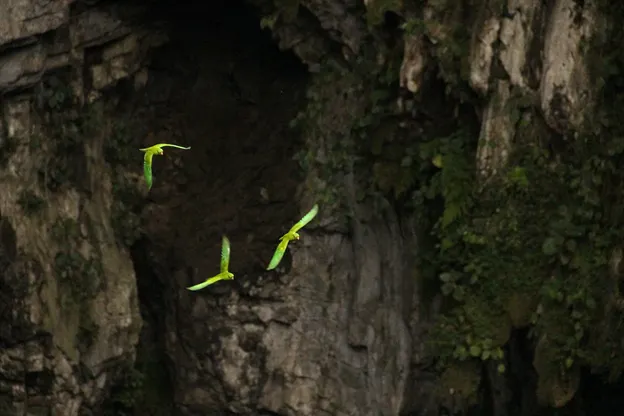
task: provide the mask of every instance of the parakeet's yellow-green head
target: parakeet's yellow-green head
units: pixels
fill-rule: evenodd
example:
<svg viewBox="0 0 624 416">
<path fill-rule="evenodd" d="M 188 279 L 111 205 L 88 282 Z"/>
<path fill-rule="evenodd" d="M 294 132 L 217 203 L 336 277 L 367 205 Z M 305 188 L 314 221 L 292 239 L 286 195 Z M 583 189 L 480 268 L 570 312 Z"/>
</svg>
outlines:
<svg viewBox="0 0 624 416">
<path fill-rule="evenodd" d="M 284 239 L 292 241 L 293 240 L 299 240 L 299 234 L 295 232 L 289 231 L 289 232 L 283 235 L 280 239 L 280 240 L 284 240 Z"/>
<path fill-rule="evenodd" d="M 163 149 L 161 148 L 158 149 L 158 154 L 161 155 L 165 154 L 164 153 Z"/>
</svg>

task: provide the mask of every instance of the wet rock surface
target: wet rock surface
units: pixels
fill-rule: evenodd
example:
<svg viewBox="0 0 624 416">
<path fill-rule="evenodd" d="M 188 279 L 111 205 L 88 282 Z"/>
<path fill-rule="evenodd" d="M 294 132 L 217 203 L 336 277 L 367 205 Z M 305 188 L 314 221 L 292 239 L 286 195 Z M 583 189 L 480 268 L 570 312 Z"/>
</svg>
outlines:
<svg viewBox="0 0 624 416">
<path fill-rule="evenodd" d="M 345 83 L 330 84 L 337 97 L 317 121 L 325 142 L 311 143 L 288 125 L 305 104 L 309 73 L 320 73 L 329 60 L 351 69 L 361 60 L 382 63 L 392 59 L 390 48 L 403 54 L 394 70 L 402 108 L 415 113 L 423 94 L 432 102 L 442 95 L 439 78 L 452 87 L 466 86 L 480 123 L 477 164 L 483 183 L 505 165 L 522 123 L 540 113 L 546 128 L 561 134 L 579 128 L 595 102 L 584 43 L 599 29 L 595 7 L 562 0 L 547 5 L 537 0 L 485 1 L 469 6 L 448 0 L 426 2 L 422 7 L 390 1 L 310 0 L 287 2 L 252 0 L 253 9 L 238 3 L 215 4 L 209 16 L 196 3 L 155 2 L 11 0 L 0 4 L 0 405 L 1 415 L 42 414 L 64 415 L 99 414 L 104 399 L 132 390 L 119 382 L 138 369 L 144 374 L 141 397 L 107 403 L 114 409 L 140 406 L 146 414 L 371 415 L 438 415 L 439 388 L 423 348 L 431 313 L 438 310 L 439 299 L 423 301 L 414 254 L 418 248 L 416 219 L 392 205 L 381 217 L 371 203 L 353 197 L 363 190 L 346 175 L 346 206 L 353 215 L 344 223 L 327 207 L 291 247 L 276 272 L 264 270 L 278 239 L 315 201 L 295 156 L 304 146 L 320 148 L 346 133 L 340 118 L 345 113 L 367 114 L 355 93 L 340 89 Z M 143 187 L 139 149 L 159 141 L 193 147 L 191 151 L 168 150 L 154 161 L 154 186 L 148 194 Z M 184 289 L 217 273 L 222 234 L 231 238 L 233 279 L 194 293 Z M 517 415 L 504 407 L 511 397 L 504 379 L 489 367 L 494 415 Z M 583 384 L 575 383 L 555 399 L 565 404 Z M 398 30 L 397 21 L 422 23 Z M 114 112 L 98 112 L 98 102 Z M 522 415 L 537 409 L 527 404 Z"/>
</svg>

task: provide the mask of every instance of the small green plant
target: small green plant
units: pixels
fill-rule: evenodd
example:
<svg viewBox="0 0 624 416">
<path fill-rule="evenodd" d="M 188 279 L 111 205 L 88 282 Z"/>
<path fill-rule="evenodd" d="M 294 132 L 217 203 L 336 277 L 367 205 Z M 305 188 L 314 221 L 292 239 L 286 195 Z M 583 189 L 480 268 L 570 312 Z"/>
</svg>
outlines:
<svg viewBox="0 0 624 416">
<path fill-rule="evenodd" d="M 279 13 L 273 13 L 273 14 L 266 16 L 262 17 L 260 21 L 260 25 L 261 29 L 266 29 L 273 30 L 274 27 L 279 17 Z"/>
<path fill-rule="evenodd" d="M 113 207 L 112 223 L 119 242 L 120 242 L 127 247 L 131 247 L 136 241 L 140 239 L 143 234 L 141 227 L 141 221 L 139 215 L 131 211 L 122 203 L 115 203 Z"/>
<path fill-rule="evenodd" d="M 30 190 L 21 191 L 17 202 L 27 216 L 31 216 L 35 215 L 39 213 L 44 209 L 45 205 L 45 200 L 37 195 L 37 194 Z"/>
<path fill-rule="evenodd" d="M 80 128 L 75 120 L 69 119 L 67 115 L 63 113 L 50 113 L 45 135 L 52 141 L 53 145 L 51 152 L 46 153 L 46 159 L 42 162 L 38 172 L 39 178 L 49 191 L 55 192 L 68 186 L 78 186 L 84 180 L 87 167 L 83 138 Z"/>
<path fill-rule="evenodd" d="M 110 134 L 104 144 L 104 152 L 107 162 L 113 165 L 123 165 L 125 166 L 136 162 L 137 158 L 137 150 L 134 144 L 134 136 L 132 132 L 134 128 L 129 121 L 125 121 L 115 120 L 117 121 L 110 126 Z"/>
<path fill-rule="evenodd" d="M 39 174 L 40 179 L 50 191 L 55 192 L 68 186 L 79 188 L 85 188 L 89 186 L 87 179 L 87 160 L 85 154 L 85 145 L 95 137 L 106 134 L 105 110 L 102 104 L 98 102 L 78 108 L 74 102 L 71 88 L 66 85 L 67 74 L 52 75 L 42 82 L 39 91 L 37 105 L 40 116 L 45 122 L 42 134 L 50 145 L 45 154 L 45 158 L 40 165 Z M 31 137 L 30 146 L 31 152 L 41 148 L 42 139 L 39 135 Z"/>
<path fill-rule="evenodd" d="M 56 255 L 54 262 L 54 270 L 59 281 L 71 296 L 72 301 L 80 304 L 87 299 L 96 295 L 102 282 L 103 271 L 101 261 L 95 257 L 86 258 L 78 252 L 70 249 L 64 248 Z"/>
<path fill-rule="evenodd" d="M 63 85 L 62 86 L 59 81 L 56 86 L 56 90 L 50 90 L 46 91 L 47 104 L 49 108 L 58 109 L 62 107 L 65 103 L 71 99 L 72 95 L 71 90 L 67 86 Z M 49 84 L 54 87 L 56 85 Z M 51 81 L 55 79 L 52 77 Z"/>
<path fill-rule="evenodd" d="M 104 416 L 130 416 L 134 415 L 135 406 L 141 402 L 143 397 L 143 391 L 146 380 L 144 374 L 139 371 L 130 365 L 128 365 L 122 370 L 120 378 L 111 390 L 111 394 L 104 406 Z"/>
<path fill-rule="evenodd" d="M 378 65 L 374 58 L 374 51 L 366 51 L 355 63 L 353 68 L 348 68 L 337 62 L 329 61 L 325 63 L 320 73 L 316 75 L 307 92 L 307 107 L 291 123 L 291 127 L 302 131 L 307 145 L 295 156 L 307 176 L 309 188 L 314 194 L 317 201 L 336 213 L 336 218 L 346 220 L 351 214 L 347 197 L 354 192 L 357 200 L 368 198 L 381 201 L 378 190 L 372 182 L 370 168 L 370 136 L 384 136 L 383 129 L 388 125 L 385 121 L 394 115 L 393 103 L 396 96 L 392 91 L 398 84 L 398 66 L 401 60 L 388 51 L 389 60 L 383 65 Z M 376 173 L 392 176 L 394 171 L 385 169 L 385 165 L 380 163 L 376 168 Z M 335 93 L 336 87 L 342 92 L 338 97 Z"/>
<path fill-rule="evenodd" d="M 17 139 L 13 137 L 7 137 L 3 139 L 5 140 L 0 140 L 0 167 L 6 167 L 7 164 L 11 156 L 15 153 L 17 149 L 19 144 Z"/>
<path fill-rule="evenodd" d="M 624 368 L 624 360 L 618 359 L 616 343 L 602 341 L 623 335 L 617 322 L 624 320 L 624 314 L 618 310 L 607 315 L 596 305 L 613 303 L 609 264 L 613 249 L 623 237 L 621 224 L 624 218 L 614 214 L 609 184 L 624 180 L 613 161 L 613 150 L 600 149 L 595 140 L 581 138 L 559 163 L 553 163 L 549 154 L 533 146 L 516 148 L 506 168 L 483 188 L 461 180 L 471 175 L 451 175 L 447 181 L 441 180 L 444 169 L 462 165 L 450 162 L 444 157 L 441 169 L 419 188 L 420 193 L 433 192 L 443 197 L 444 203 L 430 229 L 433 244 L 430 252 L 423 246 L 420 255 L 421 269 L 431 273 L 430 277 L 439 281 L 446 308 L 430 335 L 429 347 L 442 369 L 455 362 L 474 359 L 498 361 L 499 370 L 505 370 L 502 351 L 513 328 L 530 326 L 533 338 L 546 340 L 536 352 L 536 371 L 549 383 L 557 383 L 585 364 L 599 369 L 608 366 L 612 375 L 620 374 Z M 448 186 L 465 188 L 460 199 L 447 191 Z M 417 201 L 422 210 L 431 210 L 424 198 Z M 463 201 L 460 209 L 454 208 L 456 201 Z"/>
<path fill-rule="evenodd" d="M 112 207 L 112 225 L 119 242 L 128 247 L 132 246 L 144 234 L 141 225 L 141 220 L 139 214 L 142 202 L 138 189 L 121 174 L 119 174 L 113 184 L 113 194 L 115 198 Z"/>
<path fill-rule="evenodd" d="M 422 121 L 415 123 L 391 109 L 396 97 L 392 92 L 398 70 L 390 64 L 378 69 L 370 57 L 350 67 L 327 63 L 308 91 L 308 106 L 291 125 L 302 130 L 308 145 L 298 154 L 300 164 L 311 179 L 317 198 L 324 204 L 344 203 L 353 188 L 359 202 L 378 194 L 404 208 L 411 207 L 419 222 L 418 275 L 443 298 L 442 310 L 429 334 L 428 349 L 443 378 L 465 363 L 479 369 L 483 362 L 504 373 L 508 364 L 505 349 L 513 330 L 525 328 L 540 347 L 535 349 L 535 367 L 542 382 L 570 377 L 583 366 L 617 379 L 624 370 L 621 342 L 624 333 L 621 289 L 613 270 L 613 253 L 624 239 L 623 192 L 624 132 L 617 113 L 624 101 L 618 89 L 603 86 L 624 86 L 624 54 L 618 46 L 624 38 L 623 25 L 609 24 L 605 35 L 590 42 L 598 59 L 590 60 L 601 103 L 585 129 L 564 138 L 566 148 L 554 150 L 556 140 L 529 99 L 520 96 L 509 110 L 513 119 L 518 119 L 515 146 L 506 165 L 484 185 L 478 182 L 476 172 L 479 122 L 465 115 L 447 114 L 448 126 Z M 410 19 L 401 26 L 406 34 L 425 33 L 439 42 L 430 49 L 448 93 L 445 99 L 461 103 L 473 98 L 466 85 L 470 38 L 469 26 L 455 25 L 440 38 L 433 36 L 446 30 L 436 18 L 425 21 Z M 435 15 L 466 14 L 466 7 L 447 1 L 432 3 Z M 624 6 L 600 0 L 599 7 L 603 13 L 624 17 Z M 387 8 L 373 16 L 373 23 L 380 23 Z M 403 123 L 408 126 L 401 131 L 396 125 Z M 335 99 L 337 88 L 343 98 Z M 430 113 L 443 110 L 446 103 Z"/>
<path fill-rule="evenodd" d="M 301 149 L 295 157 L 311 180 L 312 189 L 319 203 L 329 206 L 343 206 L 344 185 L 343 178 L 348 171 L 353 155 L 353 140 L 350 135 L 348 126 L 354 122 L 354 115 L 344 111 L 339 112 L 336 116 L 345 126 L 340 133 L 327 131 L 325 127 L 329 117 L 334 117 L 328 113 L 327 103 L 334 94 L 327 87 L 341 81 L 345 88 L 345 99 L 350 101 L 357 90 L 357 78 L 343 78 L 344 71 L 333 65 L 326 65 L 322 73 L 317 76 L 307 92 L 307 107 L 291 123 L 291 127 L 304 131 L 310 145 Z"/>
<path fill-rule="evenodd" d="M 79 306 L 82 308 L 80 316 L 80 322 L 76 338 L 78 343 L 78 347 L 81 353 L 86 353 L 94 344 L 100 327 L 93 321 L 89 310 L 87 310 L 87 303 L 83 303 Z"/>
<path fill-rule="evenodd" d="M 70 244 L 75 242 L 80 236 L 80 227 L 77 221 L 73 219 L 69 218 L 60 218 L 55 221 L 50 230 L 51 236 L 53 240 L 61 246 Z"/>
<path fill-rule="evenodd" d="M 66 73 L 59 73 L 57 74 L 50 75 L 40 84 L 37 97 L 37 102 L 39 107 L 54 111 L 59 111 L 63 109 L 72 102 L 73 93 L 69 85 L 66 81 L 68 74 Z"/>
<path fill-rule="evenodd" d="M 60 251 L 55 258 L 55 267 L 56 275 L 62 280 L 71 282 L 78 274 L 81 270 L 84 263 L 84 258 L 79 253 L 72 251 Z"/>
<path fill-rule="evenodd" d="M 405 34 L 410 35 L 416 35 L 424 33 L 425 29 L 425 22 L 421 19 L 414 18 L 410 18 L 400 25 Z"/>
<path fill-rule="evenodd" d="M 400 13 L 403 7 L 403 2 L 400 0 L 378 0 L 374 1 L 370 1 L 366 8 L 367 10 L 367 15 L 366 15 L 368 24 L 372 26 L 380 25 L 384 20 L 385 14 L 388 12 Z"/>
</svg>

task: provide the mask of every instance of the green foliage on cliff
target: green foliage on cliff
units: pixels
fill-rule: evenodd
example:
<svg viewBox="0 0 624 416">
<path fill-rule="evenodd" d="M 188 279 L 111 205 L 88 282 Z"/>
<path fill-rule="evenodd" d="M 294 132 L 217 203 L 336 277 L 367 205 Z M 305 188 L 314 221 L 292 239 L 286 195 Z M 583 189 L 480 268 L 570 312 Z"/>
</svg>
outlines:
<svg viewBox="0 0 624 416">
<path fill-rule="evenodd" d="M 136 364 L 127 363 L 123 368 L 120 375 L 112 387 L 110 394 L 103 406 L 103 416 L 129 416 L 138 415 L 161 416 L 170 416 L 173 412 L 172 387 L 164 363 L 163 357 L 156 357 L 152 352 L 142 356 L 138 356 Z"/>
<path fill-rule="evenodd" d="M 556 406 L 566 403 L 578 388 L 579 368 L 588 367 L 614 380 L 624 372 L 624 358 L 620 341 L 624 336 L 624 305 L 622 271 L 624 231 L 623 194 L 624 130 L 618 122 L 623 99 L 619 89 L 624 85 L 624 54 L 619 46 L 624 39 L 624 29 L 616 23 L 590 42 L 590 53 L 599 55 L 590 60 L 599 93 L 595 115 L 583 131 L 561 137 L 548 129 L 537 110 L 518 110 L 523 121 L 518 124 L 514 148 L 506 167 L 482 184 L 475 173 L 478 125 L 460 116 L 444 128 L 428 126 L 427 120 L 415 123 L 394 108 L 396 79 L 381 75 L 396 69 L 389 65 L 375 66 L 371 58 L 351 67 L 327 65 L 310 89 L 308 109 L 296 120 L 304 129 L 309 144 L 299 157 L 302 165 L 319 185 L 315 191 L 325 204 L 340 200 L 342 208 L 347 209 L 349 191 L 355 189 L 357 202 L 375 195 L 414 209 L 422 231 L 418 269 L 423 286 L 433 287 L 444 298 L 442 311 L 429 335 L 429 351 L 439 365 L 442 383 L 459 384 L 458 378 L 479 384 L 479 377 L 469 377 L 466 369 L 480 370 L 471 364 L 485 362 L 504 374 L 509 364 L 505 351 L 513 329 L 528 328 L 535 352 L 534 366 L 539 376 L 538 395 L 545 402 Z M 462 50 L 438 48 L 451 54 L 445 58 L 438 56 L 446 85 L 457 89 L 457 79 L 448 75 L 462 76 Z M 604 4 L 611 14 L 624 17 L 624 6 Z M 431 112 L 444 111 L 443 106 L 428 103 Z M 475 395 L 475 389 L 463 386 L 467 395 Z M 356 184 L 349 189 L 349 176 L 354 176 Z M 335 100 L 337 86 L 343 98 Z"/>
<path fill-rule="evenodd" d="M 384 22 L 385 15 L 387 12 L 400 13 L 403 8 L 403 0 L 376 0 L 368 3 L 366 10 L 367 10 L 366 17 L 369 25 L 378 25 Z"/>
<path fill-rule="evenodd" d="M 117 174 L 113 186 L 113 194 L 114 200 L 112 204 L 112 214 L 111 219 L 114 231 L 119 242 L 126 247 L 130 247 L 143 235 L 143 231 L 141 227 L 140 211 L 142 206 L 142 201 L 135 183 L 131 183 L 123 174 Z"/>
<path fill-rule="evenodd" d="M 80 252 L 79 248 L 83 240 L 81 236 L 79 224 L 75 220 L 68 218 L 60 218 L 51 226 L 50 233 L 53 241 L 58 244 L 59 249 L 54 261 L 54 270 L 59 282 L 64 288 L 66 302 L 81 305 L 86 300 L 96 295 L 101 288 L 103 273 L 103 267 L 98 253 L 92 253 L 87 256 Z"/>
<path fill-rule="evenodd" d="M 462 386 L 461 391 L 474 396 L 480 376 L 478 363 L 486 363 L 504 374 L 510 362 L 505 352 L 513 329 L 528 328 L 535 355 L 534 366 L 539 376 L 538 395 L 544 402 L 560 406 L 569 400 L 578 388 L 579 371 L 584 366 L 615 380 L 624 370 L 621 340 L 624 336 L 623 262 L 624 216 L 622 212 L 624 176 L 624 128 L 620 125 L 624 80 L 624 29 L 615 16 L 624 17 L 624 5 L 602 1 L 599 6 L 612 23 L 596 24 L 599 34 L 588 41 L 592 78 L 597 81 L 597 107 L 583 131 L 560 136 L 547 127 L 540 113 L 526 104 L 514 109 L 519 115 L 514 148 L 505 167 L 485 183 L 479 180 L 475 169 L 479 125 L 464 111 L 448 117 L 448 103 L 437 102 L 432 93 L 424 107 L 415 101 L 411 115 L 396 110 L 397 67 L 393 58 L 380 65 L 369 55 L 352 65 L 327 63 L 310 88 L 307 108 L 293 124 L 302 128 L 308 144 L 298 157 L 321 203 L 348 211 L 353 202 L 382 197 L 403 209 L 409 206 L 418 217 L 421 232 L 418 268 L 422 286 L 444 299 L 442 310 L 428 336 L 430 355 L 436 359 L 443 383 Z M 457 101 L 463 102 L 467 35 L 461 28 L 446 39 L 452 44 L 434 47 L 441 79 Z M 403 26 L 411 34 L 436 29 L 414 19 Z"/>
<path fill-rule="evenodd" d="M 397 122 L 388 122 L 397 112 L 391 104 L 396 96 L 389 92 L 398 86 L 400 54 L 389 48 L 385 53 L 386 64 L 378 65 L 372 56 L 372 50 L 351 64 L 332 61 L 325 62 L 320 73 L 315 75 L 307 93 L 307 106 L 290 125 L 300 130 L 307 143 L 296 157 L 307 175 L 309 188 L 317 201 L 329 211 L 344 217 L 350 215 L 351 200 L 361 201 L 367 198 L 377 198 L 382 194 L 373 184 L 374 179 L 371 175 L 369 156 L 375 140 L 383 142 L 386 136 L 392 135 Z M 384 171 L 385 166 L 381 165 L 374 168 L 378 177 L 397 173 Z"/>
<path fill-rule="evenodd" d="M 433 174 L 420 192 L 437 193 L 444 198 L 444 207 L 431 227 L 431 236 L 435 244 L 420 253 L 423 279 L 436 280 L 445 298 L 444 309 L 429 337 L 431 354 L 436 357 L 441 368 L 454 368 L 459 361 L 494 360 L 503 372 L 507 363 L 503 352 L 512 329 L 528 327 L 535 346 L 534 366 L 539 376 L 538 395 L 544 402 L 558 406 L 566 403 L 577 390 L 580 367 L 588 367 L 612 380 L 620 376 L 624 368 L 621 340 L 624 335 L 624 309 L 621 266 L 624 234 L 623 193 L 624 130 L 618 122 L 622 99 L 618 91 L 624 83 L 624 55 L 616 45 L 624 39 L 621 25 L 615 24 L 593 41 L 591 53 L 600 55 L 591 60 L 599 94 L 595 113 L 583 131 L 559 137 L 547 129 L 537 113 L 526 113 L 516 137 L 517 145 L 506 168 L 483 186 L 473 182 L 459 211 L 445 194 L 452 194 L 448 187 L 467 190 L 466 184 L 452 180 L 443 184 L 441 177 L 446 169 L 455 170 L 454 178 L 474 177 L 474 155 L 466 152 L 464 163 L 443 163 L 442 171 Z M 419 203 L 419 209 L 432 213 L 432 205 Z M 624 7 L 614 6 L 611 11 L 623 16 Z M 463 136 L 465 144 L 472 143 L 475 138 Z"/>
<path fill-rule="evenodd" d="M 11 156 L 14 154 L 18 147 L 18 140 L 14 138 L 5 137 L 0 143 L 0 167 L 5 168 Z"/>
<path fill-rule="evenodd" d="M 46 205 L 45 200 L 38 195 L 32 190 L 24 190 L 20 192 L 19 197 L 17 201 L 23 211 L 27 216 L 31 216 L 40 213 L 44 209 Z"/>
<path fill-rule="evenodd" d="M 45 79 L 40 85 L 35 102 L 36 107 L 44 121 L 44 138 L 37 134 L 30 138 L 30 152 L 35 155 L 43 155 L 39 170 L 39 177 L 48 190 L 54 192 L 71 187 L 92 193 L 91 171 L 105 168 L 97 165 L 102 157 L 110 166 L 112 175 L 113 196 L 111 221 L 120 245 L 131 246 L 142 234 L 139 215 L 141 204 L 140 194 L 135 183 L 128 178 L 127 170 L 132 167 L 141 166 L 141 156 L 133 144 L 136 133 L 136 124 L 126 115 L 121 115 L 103 100 L 80 106 L 76 104 L 67 82 L 68 75 L 62 72 Z M 23 197 L 20 203 L 28 212 L 34 212 L 35 199 Z"/>
<path fill-rule="evenodd" d="M 109 398 L 103 407 L 104 416 L 130 416 L 135 414 L 135 407 L 140 403 L 144 386 L 146 381 L 145 375 L 133 367 L 129 365 L 124 367 L 120 377 L 117 382 L 113 387 Z"/>
<path fill-rule="evenodd" d="M 128 118 L 117 115 L 109 129 L 109 134 L 104 144 L 104 156 L 112 171 L 112 190 L 113 194 L 111 222 L 117 238 L 120 244 L 130 248 L 143 234 L 141 226 L 140 213 L 143 203 L 141 195 L 136 182 L 128 177 L 127 171 L 137 167 L 141 168 L 142 156 L 134 144 L 137 133 L 136 125 Z"/>
<path fill-rule="evenodd" d="M 445 200 L 445 210 L 431 231 L 438 242 L 435 249 L 422 258 L 424 270 L 434 270 L 440 280 L 442 292 L 453 300 L 431 338 L 436 353 L 443 362 L 479 357 L 483 359 L 500 358 L 500 349 L 507 341 L 511 327 L 532 326 L 535 337 L 548 336 L 549 344 L 556 352 L 551 363 L 563 372 L 577 362 L 599 367 L 610 361 L 610 372 L 620 373 L 624 363 L 610 357 L 620 348 L 604 338 L 623 316 L 617 310 L 607 311 L 605 307 L 617 304 L 617 283 L 609 266 L 613 251 L 622 240 L 622 217 L 616 208 L 620 197 L 613 194 L 613 186 L 624 179 L 617 167 L 617 158 L 624 150 L 624 143 L 596 147 L 597 138 L 578 139 L 558 162 L 547 151 L 534 148 L 518 149 L 506 171 L 482 189 L 475 187 L 462 206 L 470 208 L 456 216 L 456 203 Z M 446 186 L 455 186 L 452 182 L 441 188 L 441 193 L 449 192 Z M 436 175 L 430 180 L 435 188 Z"/>
</svg>

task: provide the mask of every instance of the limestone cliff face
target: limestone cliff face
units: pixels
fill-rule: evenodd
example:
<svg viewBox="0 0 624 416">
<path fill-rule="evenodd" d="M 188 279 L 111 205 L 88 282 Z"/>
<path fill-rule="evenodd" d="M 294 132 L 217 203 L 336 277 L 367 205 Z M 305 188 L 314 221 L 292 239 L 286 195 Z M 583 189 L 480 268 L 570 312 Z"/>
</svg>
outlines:
<svg viewBox="0 0 624 416">
<path fill-rule="evenodd" d="M 432 320 L 443 302 L 441 293 L 425 293 L 415 255 L 426 243 L 418 216 L 410 210 L 405 195 L 417 195 L 406 150 L 417 138 L 470 124 L 477 138 L 474 159 L 482 188 L 505 167 L 515 144 L 526 136 L 526 125 L 540 125 L 534 135 L 552 137 L 579 132 L 593 114 L 597 91 L 590 75 L 587 42 L 605 28 L 604 17 L 591 2 L 534 0 L 461 2 L 441 0 L 423 2 L 326 0 L 277 1 L 251 0 L 257 15 L 235 3 L 216 4 L 211 18 L 195 6 L 164 2 L 9 1 L 0 4 L 0 266 L 0 414 L 76 415 L 98 410 L 115 383 L 114 395 L 132 388 L 119 382 L 139 353 L 137 370 L 147 376 L 139 396 L 113 402 L 118 412 L 136 405 L 166 414 L 366 415 L 438 415 L 441 408 L 458 411 L 473 404 L 479 387 L 488 384 L 490 397 L 476 401 L 497 415 L 535 414 L 533 400 L 527 398 L 518 412 L 508 412 L 510 381 L 488 364 L 450 387 L 437 379 L 424 346 Z M 263 271 L 279 236 L 315 201 L 322 201 L 319 219 L 307 227 L 276 272 Z M 519 389 L 539 395 L 543 403 L 563 407 L 578 390 L 578 372 L 569 381 L 527 382 Z M 155 186 L 147 195 L 141 181 L 141 154 L 135 150 L 158 141 L 193 146 L 190 152 L 170 152 L 154 161 Z M 221 234 L 231 237 L 233 280 L 193 294 L 184 289 L 216 272 Z M 367 161 L 357 148 L 370 139 L 375 156 L 383 155 L 400 162 Z M 292 50 L 306 67 L 272 47 L 268 32 L 282 50 Z M 299 131 L 287 127 L 300 110 Z"/>
<path fill-rule="evenodd" d="M 319 63 L 338 62 L 345 68 L 359 68 L 363 59 L 373 62 L 363 71 L 397 71 L 394 88 L 401 88 L 394 114 L 403 128 L 412 128 L 411 140 L 423 140 L 422 113 L 438 106 L 434 84 L 442 80 L 447 91 L 456 91 L 454 118 L 461 119 L 463 102 L 470 102 L 477 115 L 478 136 L 475 165 L 482 187 L 487 188 L 490 179 L 505 167 L 516 143 L 537 142 L 561 135 L 576 136 L 593 117 L 596 100 L 596 80 L 590 77 L 591 56 L 587 45 L 606 31 L 604 17 L 593 2 L 558 1 L 547 4 L 539 1 L 489 1 L 471 2 L 427 1 L 420 4 L 382 0 L 360 2 L 330 1 L 263 2 L 253 1 L 262 11 L 264 24 L 270 27 L 281 48 L 292 49 L 313 72 L 324 72 Z M 416 414 L 438 414 L 429 404 L 437 401 L 447 408 L 457 411 L 472 403 L 464 400 L 474 386 L 490 383 L 494 398 L 491 410 L 494 414 L 535 414 L 535 404 L 524 404 L 511 413 L 505 407 L 513 395 L 503 378 L 490 368 L 483 379 L 470 371 L 456 384 L 433 388 L 428 383 L 427 360 L 423 354 L 426 309 L 414 299 L 423 299 L 423 293 L 409 283 L 415 279 L 410 259 L 413 254 L 415 233 L 404 225 L 410 223 L 411 216 L 388 215 L 380 222 L 361 220 L 371 208 L 370 202 L 350 196 L 362 191 L 360 184 L 353 185 L 353 177 L 371 175 L 370 166 L 351 169 L 340 186 L 343 194 L 337 197 L 356 218 L 349 223 L 350 236 L 348 243 L 360 273 L 348 274 L 357 290 L 347 295 L 353 302 L 345 322 L 348 328 L 357 328 L 368 335 L 365 342 L 367 359 L 376 368 L 383 368 L 390 361 L 394 370 L 368 375 L 370 387 L 383 379 L 388 389 L 382 396 L 385 402 L 367 406 L 364 414 L 395 414 L 408 409 Z M 372 108 L 361 92 L 353 94 L 344 82 L 337 80 L 316 115 L 319 132 L 307 133 L 310 164 L 322 167 L 310 170 L 317 180 L 327 163 L 327 154 L 345 151 L 345 142 L 363 140 L 359 137 L 349 139 L 353 119 L 369 116 Z M 569 380 L 541 379 L 537 388 L 540 403 L 560 407 L 568 404 L 578 388 L 578 374 L 574 368 Z M 386 144 L 401 136 L 380 128 Z M 394 182 L 401 182 L 402 169 L 388 172 Z M 397 49 L 401 49 L 399 65 L 392 65 Z M 514 353 L 510 350 L 507 365 L 514 365 Z M 402 379 L 403 369 L 409 369 L 410 376 Z M 535 366 L 540 370 L 539 348 Z M 376 319 L 366 312 L 372 306 Z M 329 141 L 341 141 L 342 149 Z M 367 235 L 368 244 L 358 240 Z M 434 313 L 439 303 L 431 302 Z M 350 157 L 342 156 L 346 166 Z M 385 342 L 375 343 L 380 335 Z M 334 401 L 345 404 L 343 397 Z M 534 128 L 527 134 L 526 125 Z"/>
<path fill-rule="evenodd" d="M 90 8 L 68 1 L 50 2 L 11 1 L 0 4 L 0 85 L 1 98 L 0 145 L 2 156 L 0 204 L 1 240 L 0 375 L 1 390 L 0 411 L 3 415 L 34 414 L 76 415 L 100 403 L 122 365 L 133 362 L 141 326 L 134 269 L 129 250 L 119 243 L 111 219 L 115 203 L 112 190 L 112 173 L 104 158 L 105 145 L 113 132 L 111 120 L 89 125 L 77 109 L 80 103 L 96 98 L 100 90 L 124 78 L 139 80 L 145 51 L 157 41 L 130 26 L 110 8 Z"/>
</svg>

